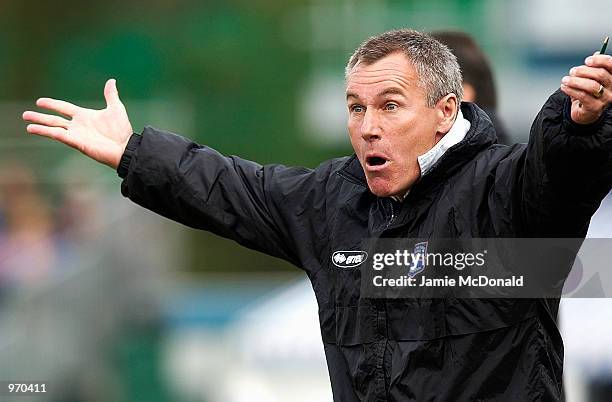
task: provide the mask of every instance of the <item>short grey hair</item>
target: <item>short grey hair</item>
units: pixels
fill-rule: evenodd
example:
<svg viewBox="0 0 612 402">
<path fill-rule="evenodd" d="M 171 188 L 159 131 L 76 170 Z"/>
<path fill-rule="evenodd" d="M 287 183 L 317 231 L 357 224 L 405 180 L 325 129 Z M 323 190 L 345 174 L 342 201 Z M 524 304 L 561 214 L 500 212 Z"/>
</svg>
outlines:
<svg viewBox="0 0 612 402">
<path fill-rule="evenodd" d="M 345 71 L 345 78 L 349 75 L 352 69 L 359 63 L 371 64 L 395 52 L 402 52 L 413 65 L 419 77 L 419 83 L 426 92 L 428 106 L 433 107 L 443 97 L 451 93 L 456 94 L 459 104 L 463 98 L 462 75 L 456 58 L 449 48 L 428 34 L 409 29 L 401 29 L 386 32 L 369 38 L 358 47 L 349 59 Z"/>
</svg>

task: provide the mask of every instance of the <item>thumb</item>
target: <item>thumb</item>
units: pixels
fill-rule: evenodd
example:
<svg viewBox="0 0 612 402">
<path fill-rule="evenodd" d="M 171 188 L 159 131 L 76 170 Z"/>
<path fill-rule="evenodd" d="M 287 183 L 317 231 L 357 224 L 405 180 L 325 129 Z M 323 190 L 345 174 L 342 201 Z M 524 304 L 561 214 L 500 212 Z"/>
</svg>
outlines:
<svg viewBox="0 0 612 402">
<path fill-rule="evenodd" d="M 104 92 L 104 96 L 108 107 L 111 107 L 121 105 L 121 101 L 120 101 L 115 79 L 109 79 L 105 85 Z"/>
</svg>

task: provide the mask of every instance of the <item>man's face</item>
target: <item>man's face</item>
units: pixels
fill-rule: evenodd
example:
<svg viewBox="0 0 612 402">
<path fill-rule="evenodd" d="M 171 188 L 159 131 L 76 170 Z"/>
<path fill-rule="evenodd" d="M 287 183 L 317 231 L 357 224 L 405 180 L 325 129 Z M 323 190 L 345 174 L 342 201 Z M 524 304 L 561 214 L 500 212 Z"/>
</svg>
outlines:
<svg viewBox="0 0 612 402">
<path fill-rule="evenodd" d="M 444 116 L 438 107 L 428 107 L 425 90 L 417 85 L 418 79 L 416 70 L 402 53 L 393 53 L 369 65 L 360 62 L 351 70 L 347 78 L 348 129 L 352 146 L 364 170 L 368 185 L 372 193 L 380 197 L 401 196 L 413 185 L 420 176 L 420 169 L 416 158 L 430 150 L 441 137 L 440 126 Z"/>
</svg>

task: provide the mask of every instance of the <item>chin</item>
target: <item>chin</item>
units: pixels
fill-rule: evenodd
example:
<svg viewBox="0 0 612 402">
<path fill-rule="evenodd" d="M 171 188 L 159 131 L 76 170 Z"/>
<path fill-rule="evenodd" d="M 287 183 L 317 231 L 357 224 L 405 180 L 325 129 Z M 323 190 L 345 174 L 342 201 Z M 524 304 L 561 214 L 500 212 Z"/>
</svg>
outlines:
<svg viewBox="0 0 612 402">
<path fill-rule="evenodd" d="M 412 186 L 416 180 L 412 180 L 408 182 L 403 182 L 399 183 L 384 177 L 378 176 L 368 177 L 366 174 L 366 179 L 370 192 L 377 196 L 382 198 L 386 197 L 399 196 L 403 197 L 406 193 Z"/>
<path fill-rule="evenodd" d="M 385 182 L 377 178 L 371 180 L 367 180 L 369 189 L 372 193 L 378 197 L 390 197 L 399 193 L 399 191 L 387 182 Z"/>
</svg>

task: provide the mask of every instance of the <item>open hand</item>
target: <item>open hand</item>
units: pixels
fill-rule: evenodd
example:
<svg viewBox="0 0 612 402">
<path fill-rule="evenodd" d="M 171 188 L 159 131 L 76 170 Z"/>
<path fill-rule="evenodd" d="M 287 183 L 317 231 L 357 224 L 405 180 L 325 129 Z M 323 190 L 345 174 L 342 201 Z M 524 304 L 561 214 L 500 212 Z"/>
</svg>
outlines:
<svg viewBox="0 0 612 402">
<path fill-rule="evenodd" d="M 51 138 L 78 150 L 97 161 L 116 169 L 129 139 L 133 132 L 126 110 L 119 98 L 115 80 L 111 79 L 106 82 L 104 90 L 104 95 L 107 107 L 101 110 L 83 108 L 64 101 L 47 98 L 39 98 L 36 103 L 38 107 L 52 111 L 67 117 L 63 117 L 31 111 L 23 112 L 23 119 L 32 123 L 27 126 L 27 132 Z"/>
</svg>

